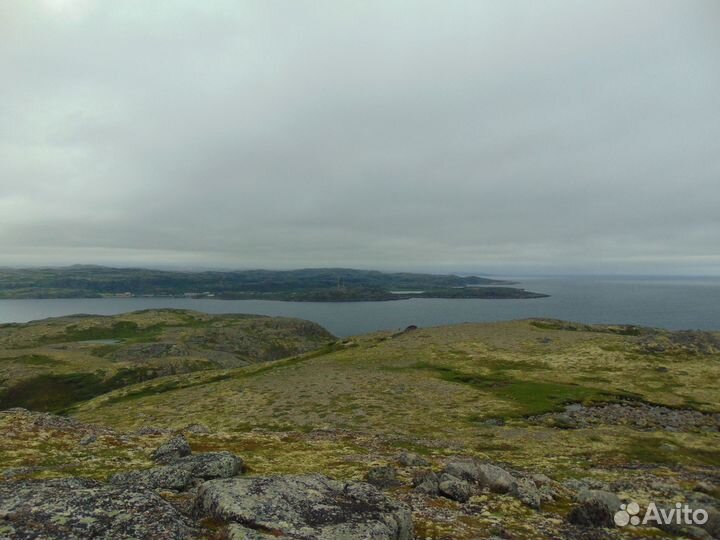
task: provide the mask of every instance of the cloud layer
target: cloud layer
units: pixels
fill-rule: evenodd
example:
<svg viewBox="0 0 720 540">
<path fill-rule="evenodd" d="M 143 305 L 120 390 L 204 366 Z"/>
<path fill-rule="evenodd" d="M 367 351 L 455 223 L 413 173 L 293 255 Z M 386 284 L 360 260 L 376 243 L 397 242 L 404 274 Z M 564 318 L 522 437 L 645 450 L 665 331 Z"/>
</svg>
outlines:
<svg viewBox="0 0 720 540">
<path fill-rule="evenodd" d="M 716 1 L 614 0 L 603 1 L 305 1 L 140 1 L 46 0 L 42 2 L 4 2 L 0 9 L 0 265 L 106 263 L 124 265 L 219 267 L 266 267 L 337 266 L 506 272 L 565 272 L 720 273 L 720 10 Z"/>
</svg>

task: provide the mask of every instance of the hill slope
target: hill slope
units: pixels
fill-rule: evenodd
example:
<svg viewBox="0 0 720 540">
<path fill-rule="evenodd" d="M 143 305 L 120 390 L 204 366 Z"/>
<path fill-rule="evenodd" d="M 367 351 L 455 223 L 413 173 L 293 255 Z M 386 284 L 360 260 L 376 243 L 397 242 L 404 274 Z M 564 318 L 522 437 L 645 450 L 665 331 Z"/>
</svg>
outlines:
<svg viewBox="0 0 720 540">
<path fill-rule="evenodd" d="M 333 336 L 317 324 L 297 319 L 248 315 L 211 315 L 185 310 L 147 310 L 115 316 L 94 316 L 82 315 L 49 319 L 23 324 L 0 325 L 0 408 L 23 406 L 38 410 L 62 410 L 78 402 L 129 384 L 170 374 L 240 366 L 281 358 L 316 349 L 333 340 Z"/>
</svg>

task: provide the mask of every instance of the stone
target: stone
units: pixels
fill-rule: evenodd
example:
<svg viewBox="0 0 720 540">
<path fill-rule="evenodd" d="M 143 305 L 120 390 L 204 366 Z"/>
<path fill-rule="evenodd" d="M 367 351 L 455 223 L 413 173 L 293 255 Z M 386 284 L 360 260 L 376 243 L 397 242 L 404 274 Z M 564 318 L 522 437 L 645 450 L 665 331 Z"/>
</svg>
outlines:
<svg viewBox="0 0 720 540">
<path fill-rule="evenodd" d="M 186 431 L 193 434 L 206 434 L 210 433 L 210 431 L 206 426 L 199 424 L 191 424 L 184 428 L 184 431 Z"/>
<path fill-rule="evenodd" d="M 232 477 L 237 475 L 242 469 L 243 463 L 239 457 L 229 452 L 224 451 L 195 454 L 178 459 L 171 464 L 138 471 L 123 472 L 112 476 L 110 480 L 112 484 L 141 486 L 152 489 L 161 489 L 181 491 L 191 486 L 195 480 L 203 480 Z"/>
<path fill-rule="evenodd" d="M 447 463 L 442 472 L 469 482 L 478 482 L 480 479 L 482 474 L 479 466 L 474 459 L 460 459 L 458 460 L 454 460 Z"/>
<path fill-rule="evenodd" d="M 370 484 L 382 489 L 396 487 L 400 485 L 395 468 L 388 465 L 386 466 L 379 466 L 370 468 L 366 475 L 366 481 Z"/>
<path fill-rule="evenodd" d="M 532 474 L 532 479 L 537 486 L 540 487 L 554 484 L 553 480 L 544 474 L 540 473 Z"/>
<path fill-rule="evenodd" d="M 441 495 L 445 497 L 462 503 L 468 501 L 472 494 L 472 490 L 470 484 L 464 480 L 448 474 L 442 474 L 439 479 L 438 490 Z"/>
<path fill-rule="evenodd" d="M 599 490 L 589 490 L 585 489 L 577 493 L 576 500 L 580 503 L 572 509 L 568 517 L 568 521 L 577 525 L 589 527 L 603 527 L 610 528 L 615 526 L 614 519 L 614 515 L 620 508 L 620 499 L 614 494 L 610 492 Z"/>
<path fill-rule="evenodd" d="M 403 452 L 398 456 L 397 460 L 400 465 L 407 467 L 426 467 L 430 464 L 427 460 L 416 454 L 411 452 Z"/>
<path fill-rule="evenodd" d="M 517 480 L 517 488 L 515 497 L 528 507 L 538 510 L 541 508 L 542 495 L 533 481 L 524 478 Z"/>
<path fill-rule="evenodd" d="M 191 449 L 186 439 L 181 435 L 177 435 L 166 442 L 153 452 L 152 458 L 156 463 L 168 464 L 191 454 Z"/>
<path fill-rule="evenodd" d="M 184 540 L 199 538 L 188 519 L 166 501 L 152 491 L 126 486 L 109 485 L 90 480 L 76 479 L 47 479 L 0 483 L 0 537 L 9 540 L 27 540 L 41 538 L 49 540 L 85 540 L 89 538 L 107 540 L 127 540 L 143 538 L 162 540 Z"/>
<path fill-rule="evenodd" d="M 227 451 L 211 452 L 195 454 L 180 458 L 174 462 L 174 465 L 188 470 L 193 478 L 211 479 L 220 478 L 226 478 L 236 476 L 242 469 L 244 464 L 241 458 Z"/>
<path fill-rule="evenodd" d="M 437 496 L 439 493 L 439 480 L 437 475 L 431 470 L 426 469 L 416 471 L 413 476 L 413 485 L 416 492 L 431 496 Z"/>
<path fill-rule="evenodd" d="M 297 539 L 332 540 L 348 539 L 397 540 L 411 540 L 413 533 L 411 511 L 407 505 L 392 500 L 374 487 L 366 483 L 336 481 L 319 474 L 260 477 L 240 477 L 207 481 L 199 487 L 194 512 L 197 517 L 207 517 L 261 531 L 267 531 Z"/>
<path fill-rule="evenodd" d="M 80 439 L 79 444 L 85 446 L 97 441 L 97 436 L 94 434 L 89 434 L 84 436 Z"/>
<path fill-rule="evenodd" d="M 144 470 L 124 472 L 113 475 L 110 479 L 110 483 L 116 485 L 126 485 L 145 488 L 181 491 L 188 487 L 192 480 L 192 476 L 189 470 L 173 465 L 167 465 Z"/>
<path fill-rule="evenodd" d="M 510 473 L 499 467 L 491 464 L 482 464 L 478 466 L 479 474 L 478 482 L 482 487 L 486 487 L 493 492 L 502 494 L 504 493 L 517 494 L 517 481 Z"/>
</svg>

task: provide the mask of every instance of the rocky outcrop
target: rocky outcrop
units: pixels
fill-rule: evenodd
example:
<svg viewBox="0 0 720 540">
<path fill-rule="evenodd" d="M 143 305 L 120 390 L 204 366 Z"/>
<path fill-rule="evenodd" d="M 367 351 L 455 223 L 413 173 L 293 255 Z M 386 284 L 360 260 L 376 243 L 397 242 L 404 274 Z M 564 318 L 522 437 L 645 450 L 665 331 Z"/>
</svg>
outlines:
<svg viewBox="0 0 720 540">
<path fill-rule="evenodd" d="M 160 540 L 185 540 L 197 537 L 190 521 L 171 505 L 152 491 L 131 487 L 102 484 L 90 480 L 72 479 L 55 479 L 51 480 L 30 480 L 0 484 L 0 537 L 10 540 L 27 540 L 40 538 L 48 540 L 85 540 L 89 538 L 107 540 L 128 540 L 142 538 L 150 538 Z"/>
<path fill-rule="evenodd" d="M 235 476 L 241 472 L 243 465 L 242 459 L 228 451 L 212 452 L 184 455 L 190 449 L 185 439 L 181 437 L 175 437 L 160 447 L 154 454 L 155 460 L 167 464 L 144 470 L 119 473 L 110 478 L 110 482 L 119 485 L 137 485 L 152 489 L 166 489 L 180 491 L 184 490 L 205 480 L 221 478 L 227 478 Z"/>
<path fill-rule="evenodd" d="M 287 536 L 298 539 L 332 540 L 360 538 L 378 540 L 408 540 L 412 538 L 411 511 L 406 505 L 392 501 L 375 488 L 365 483 L 336 481 L 318 474 L 266 477 L 242 477 L 208 481 L 201 485 L 196 499 L 195 514 L 199 517 L 209 517 L 261 532 L 271 532 L 277 537 Z"/>
<path fill-rule="evenodd" d="M 167 465 L 139 471 L 131 471 L 115 474 L 110 479 L 110 483 L 116 485 L 126 485 L 146 488 L 150 489 L 173 490 L 180 491 L 185 489 L 192 483 L 192 476 L 189 470 L 174 466 Z"/>
</svg>

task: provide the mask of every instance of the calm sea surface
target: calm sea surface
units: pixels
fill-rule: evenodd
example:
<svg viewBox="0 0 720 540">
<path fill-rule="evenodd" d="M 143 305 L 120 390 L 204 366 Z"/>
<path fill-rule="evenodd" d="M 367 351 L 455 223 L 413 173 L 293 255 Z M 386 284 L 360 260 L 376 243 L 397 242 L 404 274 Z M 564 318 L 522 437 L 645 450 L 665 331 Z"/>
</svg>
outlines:
<svg viewBox="0 0 720 540">
<path fill-rule="evenodd" d="M 379 330 L 403 328 L 409 325 L 430 326 L 466 322 L 494 321 L 534 317 L 549 317 L 588 323 L 624 323 L 678 329 L 697 329 L 720 330 L 720 278 L 644 278 L 588 277 L 516 278 L 510 278 L 529 290 L 550 294 L 550 298 L 519 300 L 438 299 L 416 299 L 382 302 L 328 303 L 284 302 L 279 301 L 152 298 L 18 300 L 0 300 L 0 322 L 22 322 L 49 317 L 79 313 L 108 315 L 142 309 L 166 307 L 192 309 L 209 313 L 250 313 L 298 317 L 318 322 L 336 335 L 343 336 Z"/>
</svg>

